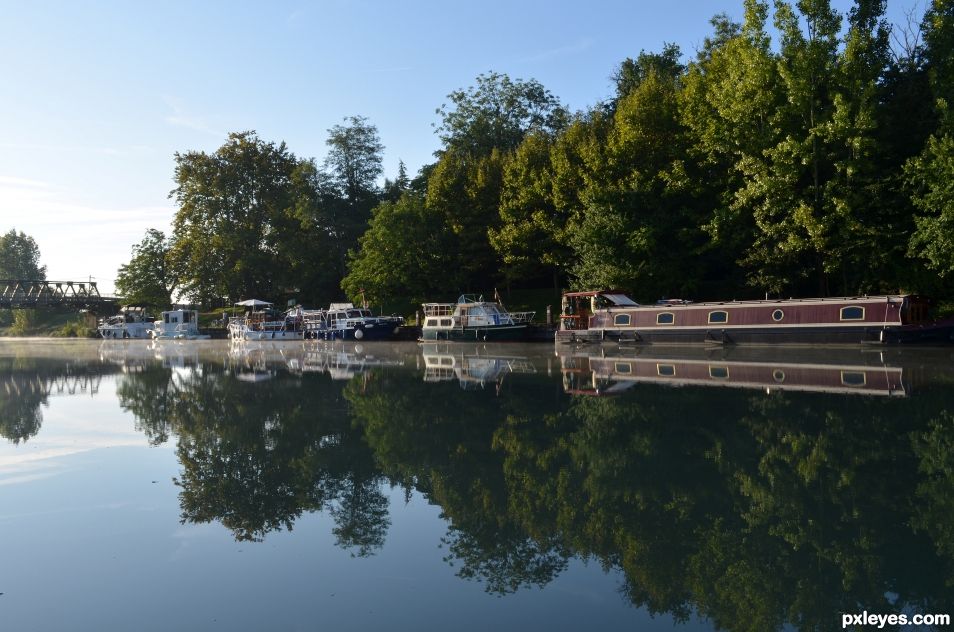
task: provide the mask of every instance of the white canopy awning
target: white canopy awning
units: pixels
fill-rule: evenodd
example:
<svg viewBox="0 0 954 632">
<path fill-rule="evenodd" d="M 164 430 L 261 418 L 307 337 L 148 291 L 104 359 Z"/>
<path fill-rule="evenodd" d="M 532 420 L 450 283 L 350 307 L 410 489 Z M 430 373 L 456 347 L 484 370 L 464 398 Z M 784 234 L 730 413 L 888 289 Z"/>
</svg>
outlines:
<svg viewBox="0 0 954 632">
<path fill-rule="evenodd" d="M 272 303 L 255 299 L 247 299 L 234 304 L 237 306 L 258 307 L 271 306 L 274 304 Z"/>
</svg>

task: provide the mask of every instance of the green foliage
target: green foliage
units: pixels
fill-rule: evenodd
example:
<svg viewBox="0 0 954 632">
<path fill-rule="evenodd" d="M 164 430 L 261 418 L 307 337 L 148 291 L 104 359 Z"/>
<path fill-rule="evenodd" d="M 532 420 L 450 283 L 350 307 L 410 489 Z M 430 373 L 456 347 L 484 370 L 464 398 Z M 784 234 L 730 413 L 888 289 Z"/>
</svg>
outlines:
<svg viewBox="0 0 954 632">
<path fill-rule="evenodd" d="M 337 125 L 328 130 L 329 136 L 327 143 L 329 151 L 323 165 L 325 178 L 320 189 L 324 202 L 318 212 L 319 222 L 330 237 L 335 249 L 339 263 L 338 278 L 344 276 L 346 254 L 366 228 L 372 208 L 377 204 L 379 196 L 376 180 L 382 171 L 382 158 L 383 146 L 380 142 L 376 128 L 362 116 L 345 117 L 346 125 Z"/>
<path fill-rule="evenodd" d="M 172 194 L 179 206 L 175 219 L 170 257 L 184 293 L 195 301 L 208 304 L 214 299 L 236 300 L 252 297 L 280 299 L 303 281 L 299 273 L 304 266 L 319 266 L 334 255 L 326 245 L 331 227 L 320 219 L 322 208 L 316 188 L 318 178 L 313 163 L 295 157 L 284 145 L 262 141 L 252 132 L 230 134 L 228 142 L 212 154 L 197 152 L 176 155 L 176 188 Z M 306 295 L 321 293 L 322 287 L 299 288 Z"/>
<path fill-rule="evenodd" d="M 36 324 L 37 318 L 36 311 L 31 309 L 18 309 L 13 311 L 13 322 L 10 328 L 9 333 L 14 336 L 25 336 L 31 334 Z"/>
<path fill-rule="evenodd" d="M 436 110 L 442 121 L 436 129 L 445 149 L 481 156 L 486 155 L 495 150 L 510 152 L 518 146 L 526 134 L 532 131 L 551 133 L 562 128 L 566 121 L 566 112 L 555 97 L 537 81 L 511 80 L 506 74 L 491 73 L 478 75 L 475 86 L 448 94 L 451 105 L 445 104 Z"/>
<path fill-rule="evenodd" d="M 39 248 L 35 240 L 20 230 L 19 234 L 14 228 L 0 236 L 0 278 L 4 279 L 27 280 L 46 280 L 46 266 L 40 266 L 40 253 Z"/>
<path fill-rule="evenodd" d="M 913 194 L 914 204 L 921 213 L 915 220 L 917 228 L 911 236 L 910 247 L 913 255 L 926 259 L 930 268 L 945 276 L 954 271 L 954 138 L 950 133 L 939 137 L 931 136 L 923 153 L 909 162 L 905 169 Z"/>
<path fill-rule="evenodd" d="M 425 204 L 423 197 L 408 193 L 395 202 L 384 202 L 374 209 L 368 230 L 360 239 L 360 249 L 350 252 L 349 274 L 342 280 L 342 287 L 350 298 L 357 300 L 363 291 L 371 304 L 380 305 L 396 296 L 408 296 L 415 305 L 424 302 L 434 293 L 445 291 L 460 280 L 455 277 L 454 262 L 455 242 L 453 234 L 447 231 L 441 217 Z"/>
<path fill-rule="evenodd" d="M 178 286 L 178 273 L 172 269 L 171 253 L 171 243 L 162 232 L 155 229 L 148 229 L 142 241 L 133 247 L 131 260 L 120 267 L 115 281 L 117 291 L 128 304 L 147 305 L 164 309 L 172 303 L 172 294 Z"/>
</svg>

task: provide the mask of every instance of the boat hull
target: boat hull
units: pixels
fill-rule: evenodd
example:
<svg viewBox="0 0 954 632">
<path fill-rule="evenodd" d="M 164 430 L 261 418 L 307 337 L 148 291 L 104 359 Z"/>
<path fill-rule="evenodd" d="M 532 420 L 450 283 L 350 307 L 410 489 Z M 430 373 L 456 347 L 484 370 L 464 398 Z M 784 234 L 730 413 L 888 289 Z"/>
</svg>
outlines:
<svg viewBox="0 0 954 632">
<path fill-rule="evenodd" d="M 97 330 L 101 337 L 107 339 L 149 339 L 153 330 L 152 325 L 129 324 L 121 326 L 100 326 Z"/>
<path fill-rule="evenodd" d="M 528 329 L 526 323 L 516 325 L 509 325 L 461 328 L 422 328 L 422 340 L 427 341 L 509 341 L 526 340 Z"/>
<path fill-rule="evenodd" d="M 556 341 L 563 343 L 598 342 L 627 342 L 653 344 L 688 344 L 692 345 L 719 344 L 790 345 L 817 345 L 826 344 L 849 345 L 876 344 L 946 344 L 954 342 L 954 324 L 925 326 L 905 325 L 838 327 L 840 326 L 792 327 L 689 328 L 675 330 L 617 329 L 563 330 L 557 332 Z"/>
<path fill-rule="evenodd" d="M 309 339 L 328 340 L 378 341 L 383 340 L 393 340 L 397 338 L 401 327 L 397 324 L 379 324 L 373 325 L 360 326 L 353 328 L 324 328 L 307 330 L 305 337 Z"/>
</svg>

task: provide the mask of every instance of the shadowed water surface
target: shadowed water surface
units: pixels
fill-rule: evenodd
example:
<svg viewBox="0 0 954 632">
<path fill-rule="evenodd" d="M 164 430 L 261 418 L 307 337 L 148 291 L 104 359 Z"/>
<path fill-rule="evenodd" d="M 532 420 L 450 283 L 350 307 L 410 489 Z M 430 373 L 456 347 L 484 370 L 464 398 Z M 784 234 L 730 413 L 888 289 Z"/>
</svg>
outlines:
<svg viewBox="0 0 954 632">
<path fill-rule="evenodd" d="M 649 630 L 838 630 L 842 613 L 954 613 L 954 352 L 944 349 L 749 350 L 475 345 L 262 343 L 233 347 L 217 342 L 37 342 L 0 342 L 0 623 L 8 630 L 526 630 L 630 629 Z"/>
</svg>

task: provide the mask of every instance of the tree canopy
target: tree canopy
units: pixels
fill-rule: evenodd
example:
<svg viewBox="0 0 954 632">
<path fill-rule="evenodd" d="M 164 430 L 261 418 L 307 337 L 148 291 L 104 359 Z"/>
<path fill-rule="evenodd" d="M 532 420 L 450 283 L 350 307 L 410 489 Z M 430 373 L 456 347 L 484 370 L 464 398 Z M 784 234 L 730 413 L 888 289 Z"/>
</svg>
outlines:
<svg viewBox="0 0 954 632">
<path fill-rule="evenodd" d="M 12 228 L 7 233 L 0 235 L 0 278 L 24 280 L 46 280 L 46 266 L 40 266 L 40 250 L 35 240 L 22 231 L 18 232 Z"/>
<path fill-rule="evenodd" d="M 154 229 L 148 229 L 142 241 L 132 248 L 132 257 L 129 263 L 120 266 L 115 283 L 117 292 L 130 304 L 149 305 L 163 308 L 169 306 L 173 301 L 172 295 L 178 286 L 178 274 L 171 268 L 172 263 L 170 255 L 171 244 L 162 231 Z"/>
</svg>

